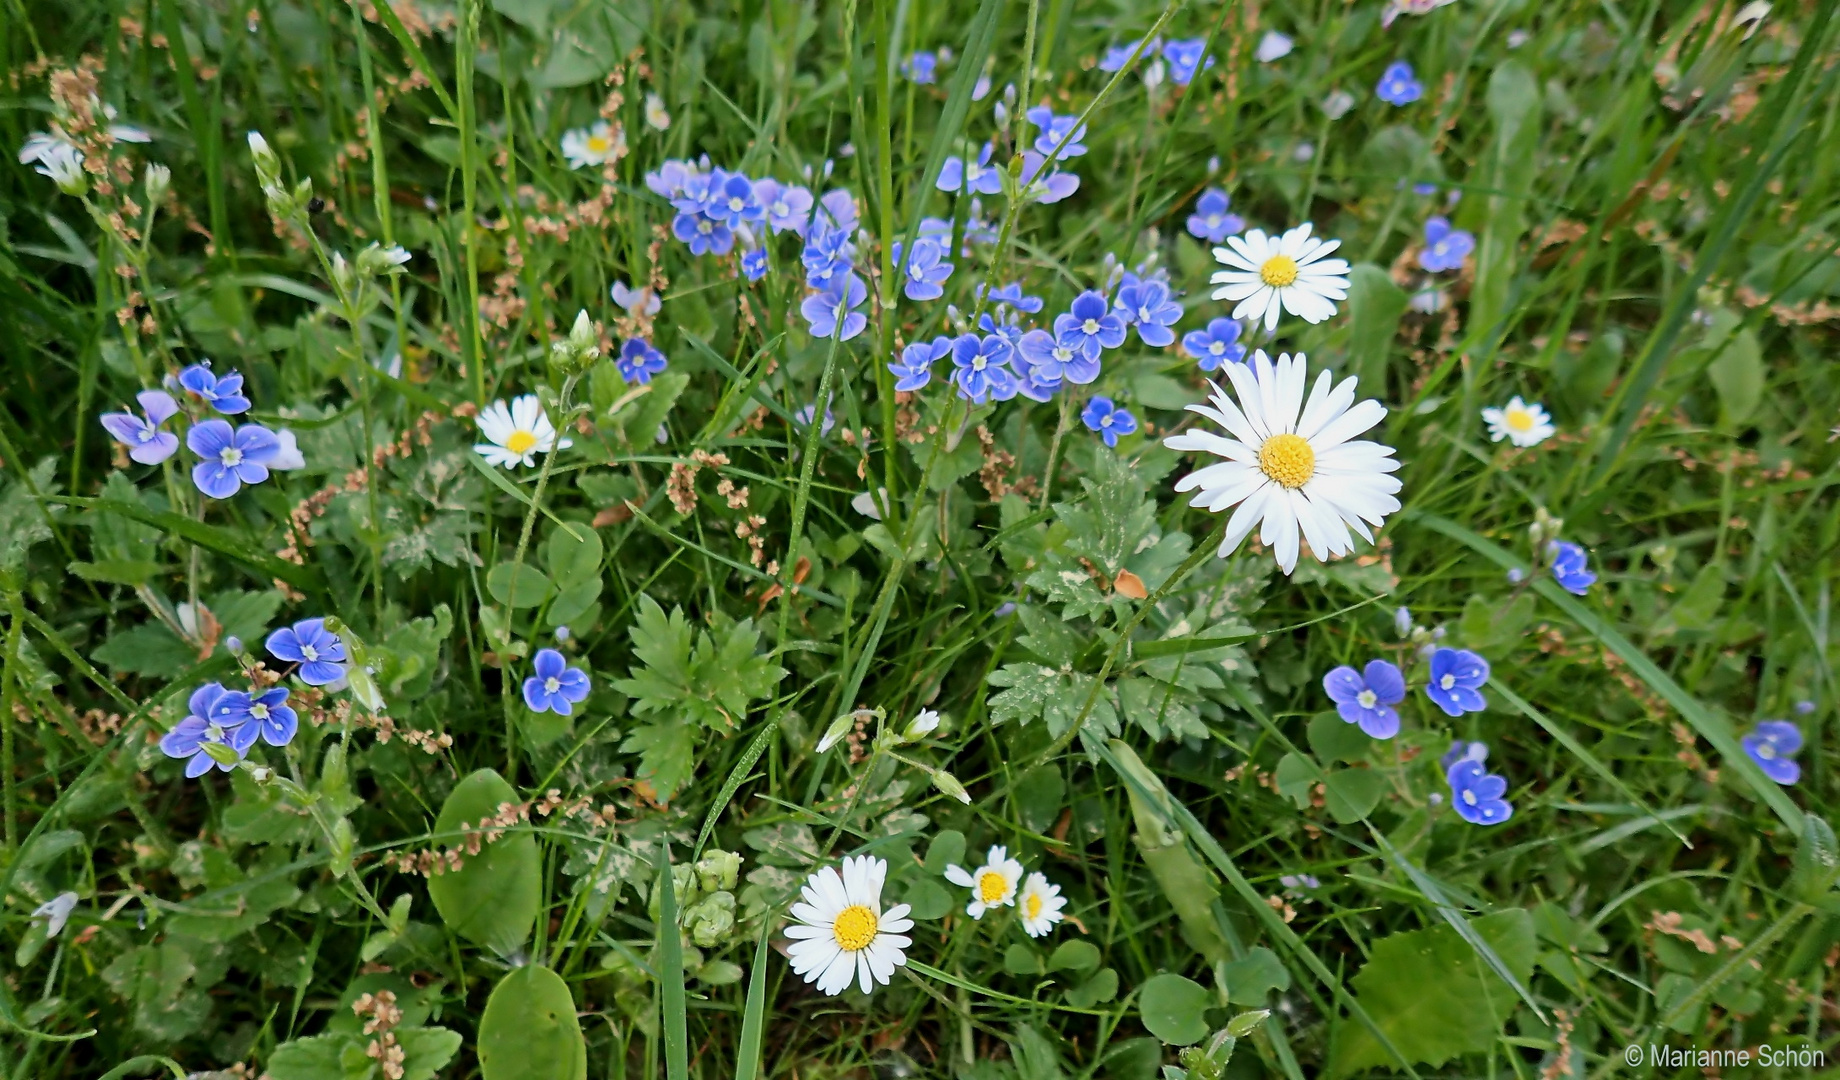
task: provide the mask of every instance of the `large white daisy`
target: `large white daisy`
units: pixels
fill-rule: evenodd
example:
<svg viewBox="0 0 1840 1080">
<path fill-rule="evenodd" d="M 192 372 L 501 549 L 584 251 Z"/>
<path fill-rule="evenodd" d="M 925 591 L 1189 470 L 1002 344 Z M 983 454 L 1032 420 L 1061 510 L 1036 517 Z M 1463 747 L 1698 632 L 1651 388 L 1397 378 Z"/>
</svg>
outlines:
<svg viewBox="0 0 1840 1080">
<path fill-rule="evenodd" d="M 1556 433 L 1549 414 L 1540 403 L 1526 403 L 1520 396 L 1513 396 L 1503 408 L 1482 408 L 1481 414 L 1489 428 L 1491 441 L 1500 442 L 1505 438 L 1518 447 L 1531 447 L 1545 441 Z"/>
<path fill-rule="evenodd" d="M 1325 258 L 1340 246 L 1340 241 L 1311 239 L 1312 224 L 1306 222 L 1276 238 L 1254 228 L 1242 236 L 1228 237 L 1227 246 L 1212 249 L 1215 259 L 1228 268 L 1212 274 L 1211 283 L 1221 286 L 1212 293 L 1213 298 L 1237 303 L 1231 317 L 1263 321 L 1268 332 L 1276 329 L 1282 309 L 1314 325 L 1335 314 L 1335 301 L 1346 299 L 1350 267 L 1346 260 Z"/>
<path fill-rule="evenodd" d="M 792 942 L 787 951 L 793 971 L 826 994 L 839 995 L 855 980 L 864 994 L 872 993 L 877 984 L 887 985 L 895 968 L 905 964 L 904 950 L 912 941 L 902 934 L 914 927 L 906 903 L 882 911 L 881 893 L 889 864 L 879 857 L 845 857 L 841 872 L 828 866 L 811 875 L 801 891 L 805 902 L 792 905 L 790 913 L 797 922 L 787 928 L 786 935 Z"/>
<path fill-rule="evenodd" d="M 1170 449 L 1211 453 L 1224 459 L 1184 476 L 1175 486 L 1176 492 L 1198 491 L 1190 503 L 1216 513 L 1236 505 L 1218 554 L 1227 557 L 1261 521 L 1260 541 L 1272 549 L 1279 567 L 1288 575 L 1295 569 L 1301 536 L 1319 561 L 1354 550 L 1350 529 L 1372 542 L 1369 525 L 1378 526 L 1402 505 L 1394 496 L 1403 485 L 1390 474 L 1400 467 L 1392 448 L 1372 441 L 1349 441 L 1378 424 L 1387 413 L 1374 399 L 1355 403 L 1355 377 L 1334 385 L 1328 371 L 1321 372 L 1305 403 L 1306 361 L 1304 355 L 1280 355 L 1275 365 L 1261 349 L 1248 364 L 1222 365 L 1235 391 L 1231 398 L 1214 383 L 1211 404 L 1189 405 L 1188 409 L 1221 425 L 1228 434 L 1187 430 L 1164 440 Z"/>
<path fill-rule="evenodd" d="M 558 443 L 556 430 L 544 412 L 535 394 L 514 398 L 508 407 L 504 401 L 496 401 L 481 410 L 477 418 L 478 429 L 489 442 L 476 444 L 474 449 L 492 465 L 508 468 L 534 465 L 536 453 L 571 447 L 573 441 L 565 437 Z"/>
<path fill-rule="evenodd" d="M 615 132 L 609 123 L 603 120 L 587 128 L 572 129 L 564 134 L 561 143 L 562 153 L 574 170 L 605 164 L 624 143 L 624 131 Z"/>
<path fill-rule="evenodd" d="M 965 910 L 973 919 L 980 919 L 987 910 L 1008 905 L 1014 902 L 1024 871 L 1019 861 L 1009 857 L 1005 846 L 997 845 L 988 850 L 986 863 L 973 871 L 968 871 L 954 864 L 946 867 L 945 878 L 954 884 L 972 890 L 972 900 Z"/>
<path fill-rule="evenodd" d="M 1043 874 L 1035 872 L 1029 874 L 1020 891 L 1017 902 L 1022 927 L 1030 937 L 1041 937 L 1050 932 L 1055 924 L 1063 919 L 1062 911 L 1067 901 L 1061 894 L 1059 887 L 1048 882 Z"/>
</svg>

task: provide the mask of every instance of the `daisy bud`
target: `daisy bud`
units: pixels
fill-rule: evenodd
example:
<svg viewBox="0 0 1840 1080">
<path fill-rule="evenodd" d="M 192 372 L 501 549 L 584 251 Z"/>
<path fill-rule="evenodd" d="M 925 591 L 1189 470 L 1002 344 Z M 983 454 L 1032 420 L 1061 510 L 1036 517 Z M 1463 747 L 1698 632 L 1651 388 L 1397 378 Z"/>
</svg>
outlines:
<svg viewBox="0 0 1840 1080">
<path fill-rule="evenodd" d="M 155 205 L 161 202 L 170 187 L 171 169 L 165 165 L 149 164 L 144 171 L 144 187 L 149 203 Z"/>
<path fill-rule="evenodd" d="M 943 793 L 954 798 L 967 805 L 971 803 L 971 798 L 966 788 L 949 773 L 943 770 L 934 770 L 931 775 L 931 782 Z"/>
</svg>

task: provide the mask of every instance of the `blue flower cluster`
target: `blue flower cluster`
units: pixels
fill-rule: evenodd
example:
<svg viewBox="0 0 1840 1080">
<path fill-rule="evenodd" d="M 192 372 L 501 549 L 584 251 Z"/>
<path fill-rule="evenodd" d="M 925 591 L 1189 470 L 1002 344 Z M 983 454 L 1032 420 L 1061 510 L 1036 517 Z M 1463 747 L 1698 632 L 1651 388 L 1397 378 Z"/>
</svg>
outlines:
<svg viewBox="0 0 1840 1080">
<path fill-rule="evenodd" d="M 159 741 L 159 748 L 167 757 L 186 760 L 185 776 L 196 779 L 215 764 L 220 771 L 230 772 L 259 738 L 275 747 L 288 745 L 298 731 L 297 713 L 286 704 L 290 692 L 282 686 L 259 691 L 232 691 L 213 681 L 195 689 L 188 701 L 188 715 Z M 215 757 L 210 746 L 224 747 Z"/>
<path fill-rule="evenodd" d="M 193 422 L 184 443 L 200 460 L 192 469 L 193 483 L 202 494 L 217 499 L 231 498 L 243 485 L 264 482 L 284 450 L 278 434 L 257 422 L 235 426 L 215 416 Z M 161 430 L 163 424 L 181 411 L 178 402 L 165 390 L 149 389 L 136 394 L 143 415 L 121 412 L 104 414 L 99 421 L 112 438 L 128 448 L 130 459 L 142 464 L 158 464 L 170 458 L 180 446 L 177 434 Z M 207 362 L 186 367 L 168 384 L 202 407 L 230 417 L 250 410 L 252 401 L 243 393 L 244 376 L 234 371 L 218 377 Z"/>
<path fill-rule="evenodd" d="M 1206 42 L 1204 38 L 1175 39 L 1165 42 L 1153 39 L 1147 43 L 1140 40 L 1108 48 L 1098 63 L 1100 70 L 1110 72 L 1122 70 L 1141 46 L 1143 50 L 1140 59 L 1150 59 L 1159 55 L 1167 65 L 1170 79 L 1177 85 L 1187 87 L 1198 71 L 1212 68 L 1216 60 L 1210 55 L 1205 55 Z"/>
<path fill-rule="evenodd" d="M 1029 111 L 1028 118 L 1042 130 L 1033 147 L 1023 151 L 1019 198 L 1024 203 L 1055 204 L 1073 195 L 1081 185 L 1078 175 L 1059 168 L 1059 162 L 1084 154 L 1087 148 L 1077 141 L 1085 132 L 1084 125 L 1060 152 L 1052 169 L 1047 166 L 1059 142 L 1077 125 L 1077 116 L 1056 117 L 1044 106 Z M 950 193 L 995 196 L 1003 191 L 1002 168 L 991 163 L 995 148 L 993 142 L 985 142 L 975 158 L 955 156 L 947 158 L 935 183 L 938 190 Z"/>
<path fill-rule="evenodd" d="M 1451 804 L 1458 815 L 1472 824 L 1493 825 L 1505 822 L 1512 816 L 1512 805 L 1504 798 L 1507 788 L 1506 778 L 1488 772 L 1484 763 L 1488 754 L 1487 746 L 1479 742 L 1466 743 L 1458 740 L 1441 760 L 1447 782 L 1451 789 Z"/>
</svg>

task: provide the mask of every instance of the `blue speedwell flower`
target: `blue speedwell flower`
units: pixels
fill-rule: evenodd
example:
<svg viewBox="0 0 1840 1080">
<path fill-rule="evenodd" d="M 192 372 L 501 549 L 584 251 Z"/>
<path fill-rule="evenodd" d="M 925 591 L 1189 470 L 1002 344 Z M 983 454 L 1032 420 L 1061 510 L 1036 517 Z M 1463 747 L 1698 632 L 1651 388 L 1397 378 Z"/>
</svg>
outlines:
<svg viewBox="0 0 1840 1080">
<path fill-rule="evenodd" d="M 1011 399 L 1018 392 L 1015 376 L 1008 366 L 1014 348 L 1002 335 L 990 334 L 980 338 L 977 334 L 966 332 L 952 341 L 952 358 L 956 369 L 952 375 L 960 395 L 975 404 L 983 404 L 992 398 L 1001 401 Z"/>
<path fill-rule="evenodd" d="M 912 253 L 906 264 L 906 279 L 903 292 L 910 300 L 925 301 L 937 299 L 944 294 L 942 284 L 952 275 L 954 264 L 943 261 L 945 246 L 932 238 L 921 238 L 915 241 Z M 899 266 L 903 254 L 901 245 L 897 240 L 893 250 L 893 260 Z"/>
<path fill-rule="evenodd" d="M 265 645 L 269 653 L 281 661 L 299 664 L 296 674 L 309 685 L 320 686 L 336 682 L 345 676 L 347 656 L 345 644 L 338 636 L 325 628 L 325 618 L 316 617 L 303 620 L 275 631 L 267 638 Z"/>
<path fill-rule="evenodd" d="M 1058 340 L 1044 330 L 1034 329 L 1023 335 L 1018 344 L 1018 351 L 1039 374 L 1039 379 L 1051 381 L 1057 385 L 1062 379 L 1075 384 L 1086 385 L 1096 380 L 1102 368 L 1098 357 L 1090 357 L 1079 346 Z"/>
<path fill-rule="evenodd" d="M 792 420 L 797 427 L 809 427 L 816 412 L 815 403 L 809 403 L 792 413 Z M 820 430 L 820 435 L 826 437 L 830 434 L 835 425 L 834 411 L 827 406 Z"/>
<path fill-rule="evenodd" d="M 1440 766 L 1446 774 L 1460 761 L 1467 760 L 1478 762 L 1485 762 L 1489 753 L 1488 747 L 1483 742 L 1455 740 L 1450 749 L 1440 758 Z"/>
<path fill-rule="evenodd" d="M 1021 282 L 1017 281 L 1008 283 L 989 292 L 988 299 L 995 304 L 1005 304 L 1019 311 L 1032 314 L 1041 311 L 1043 307 L 1043 300 L 1039 297 L 1024 295 Z M 983 286 L 981 282 L 977 289 L 978 295 L 983 296 Z"/>
<path fill-rule="evenodd" d="M 896 361 L 887 365 L 889 370 L 897 379 L 895 389 L 899 392 L 915 392 L 930 384 L 933 364 L 950 352 L 952 347 L 951 339 L 942 335 L 930 342 L 917 342 L 906 346 Z"/>
<path fill-rule="evenodd" d="M 1751 732 L 1742 737 L 1741 744 L 1748 755 L 1769 778 L 1780 785 L 1788 786 L 1797 782 L 1800 775 L 1799 764 L 1790 759 L 1802 746 L 1803 738 L 1796 724 L 1784 721 L 1763 721 Z"/>
<path fill-rule="evenodd" d="M 1189 233 L 1197 238 L 1213 244 L 1222 244 L 1230 235 L 1236 235 L 1244 229 L 1244 220 L 1237 215 L 1229 213 L 1230 197 L 1219 188 L 1207 188 L 1198 199 L 1195 212 L 1187 220 L 1186 226 Z"/>
<path fill-rule="evenodd" d="M 578 668 L 570 667 L 561 653 L 554 649 L 545 648 L 537 652 L 534 661 L 534 673 L 523 682 L 523 696 L 528 707 L 535 712 L 549 711 L 566 716 L 572 714 L 574 705 L 584 700 L 591 689 L 589 677 Z"/>
<path fill-rule="evenodd" d="M 212 418 L 194 425 L 187 434 L 187 446 L 202 459 L 192 470 L 194 485 L 204 494 L 215 499 L 227 499 L 236 494 L 244 484 L 257 484 L 269 478 L 269 465 L 280 452 L 280 442 L 273 432 L 258 424 L 245 424 L 234 429 L 224 420 Z"/>
<path fill-rule="evenodd" d="M 1217 317 L 1210 320 L 1204 329 L 1189 332 L 1182 339 L 1183 348 L 1197 359 L 1201 370 L 1211 372 L 1219 369 L 1224 362 L 1242 362 L 1246 352 L 1245 345 L 1239 344 L 1242 328 L 1238 321 L 1222 317 Z"/>
<path fill-rule="evenodd" d="M 819 201 L 819 214 L 830 225 L 840 230 L 847 236 L 855 232 L 859 223 L 859 216 L 854 197 L 845 189 L 838 188 L 827 192 Z"/>
<path fill-rule="evenodd" d="M 1038 202 L 1044 204 L 1052 204 L 1069 197 L 1078 190 L 1080 183 L 1079 177 L 1075 174 L 1057 169 L 1044 172 L 1048 159 L 1034 150 L 1025 150 L 1023 155 L 1024 165 L 1019 179 L 1021 201 L 1025 203 Z"/>
<path fill-rule="evenodd" d="M 1153 278 L 1126 285 L 1119 290 L 1114 310 L 1125 323 L 1135 325 L 1143 343 L 1154 348 L 1162 348 L 1174 343 L 1176 339 L 1171 327 L 1181 319 L 1183 307 L 1171 297 L 1169 288 L 1164 282 Z"/>
<path fill-rule="evenodd" d="M 1137 431 L 1137 420 L 1129 411 L 1117 405 L 1108 397 L 1096 396 L 1090 400 L 1081 414 L 1082 422 L 1090 429 L 1100 434 L 1108 447 L 1115 447 L 1119 438 Z"/>
<path fill-rule="evenodd" d="M 768 269 L 768 257 L 765 248 L 755 247 L 744 251 L 740 260 L 741 271 L 748 281 L 752 282 L 757 281 L 764 277 Z"/>
<path fill-rule="evenodd" d="M 1438 648 L 1432 655 L 1430 662 L 1430 678 L 1424 689 L 1426 696 L 1449 716 L 1456 717 L 1472 712 L 1479 712 L 1486 708 L 1486 698 L 1479 692 L 1490 676 L 1488 661 L 1473 652 L 1448 648 Z"/>
<path fill-rule="evenodd" d="M 924 85 L 935 83 L 938 59 L 935 53 L 928 51 L 917 51 L 901 63 L 901 70 L 913 83 Z"/>
<path fill-rule="evenodd" d="M 853 269 L 854 248 L 848 233 L 818 221 L 808 232 L 801 256 L 801 262 L 805 269 L 807 284 L 814 289 L 828 288 L 841 278 L 851 273 Z"/>
<path fill-rule="evenodd" d="M 1419 257 L 1420 266 L 1428 272 L 1440 272 L 1460 269 L 1467 257 L 1473 252 L 1476 243 L 1474 235 L 1466 231 L 1453 229 L 1448 219 L 1441 216 L 1433 216 L 1424 224 L 1425 243 Z"/>
<path fill-rule="evenodd" d="M 755 182 L 754 193 L 765 214 L 765 219 L 775 235 L 789 231 L 801 236 L 805 233 L 813 202 L 812 194 L 805 187 L 781 184 L 775 180 L 767 178 Z"/>
<path fill-rule="evenodd" d="M 234 745 L 233 740 L 241 720 L 231 723 L 213 717 L 221 711 L 221 701 L 229 693 L 219 683 L 211 682 L 200 687 L 189 697 L 189 714 L 160 740 L 159 749 L 168 757 L 186 760 L 185 776 L 195 778 L 208 771 L 215 764 L 220 771 L 230 772 L 235 764 L 216 761 L 205 748 L 207 744 L 217 744 L 232 750 L 239 759 L 243 752 Z"/>
<path fill-rule="evenodd" d="M 1028 110 L 1024 116 L 1040 131 L 1034 143 L 1034 149 L 1044 156 L 1064 160 L 1083 155 L 1087 152 L 1087 148 L 1081 141 L 1087 133 L 1086 125 L 1080 124 L 1077 114 L 1057 118 L 1048 106 L 1038 106 Z M 1067 139 L 1066 146 L 1059 146 L 1063 139 Z"/>
<path fill-rule="evenodd" d="M 1484 825 L 1501 824 L 1512 816 L 1512 805 L 1503 798 L 1508 785 L 1503 777 L 1488 773 L 1484 765 L 1478 761 L 1463 758 L 1451 767 L 1446 777 L 1452 791 L 1451 804 L 1461 818 L 1473 824 Z"/>
<path fill-rule="evenodd" d="M 151 465 L 164 461 L 177 451 L 179 442 L 176 434 L 159 430 L 160 425 L 178 412 L 178 406 L 170 395 L 160 390 L 145 390 L 136 395 L 145 417 L 128 412 L 107 413 L 99 421 L 112 437 L 128 448 L 130 458 L 138 463 Z"/>
<path fill-rule="evenodd" d="M 217 707 L 228 718 L 234 718 L 237 726 L 231 737 L 232 746 L 240 752 L 246 751 L 259 737 L 272 746 L 285 746 L 295 737 L 298 727 L 297 713 L 286 704 L 291 693 L 284 687 L 272 687 L 259 693 L 232 691 L 224 694 Z"/>
<path fill-rule="evenodd" d="M 1123 69 L 1130 61 L 1132 56 L 1138 52 L 1140 46 L 1143 46 L 1143 56 L 1148 57 L 1154 56 L 1159 48 L 1159 39 L 1153 39 L 1147 43 L 1140 39 L 1121 45 L 1108 47 L 1098 64 L 1099 69 L 1106 72 L 1115 72 Z"/>
<path fill-rule="evenodd" d="M 1088 290 L 1075 298 L 1068 312 L 1056 316 L 1053 326 L 1057 342 L 1080 351 L 1090 360 L 1098 360 L 1103 349 L 1117 348 L 1125 339 L 1126 329 L 1124 321 L 1110 311 L 1105 295 L 1095 290 Z"/>
<path fill-rule="evenodd" d="M 1383 659 L 1375 659 L 1368 662 L 1360 673 L 1348 665 L 1338 666 L 1323 677 L 1323 688 L 1337 705 L 1337 711 L 1345 722 L 1358 725 L 1366 734 L 1377 739 L 1391 739 L 1400 729 L 1400 719 L 1394 707 L 1404 700 L 1406 689 L 1404 677 L 1396 665 Z"/>
<path fill-rule="evenodd" d="M 1205 38 L 1172 40 L 1164 44 L 1162 54 L 1169 66 L 1170 78 L 1177 86 L 1188 86 L 1198 70 L 1205 70 L 1214 66 L 1214 59 L 1209 55 L 1203 64 L 1203 53 L 1205 46 Z"/>
<path fill-rule="evenodd" d="M 693 257 L 708 254 L 724 256 L 732 251 L 734 243 L 734 233 L 729 226 L 698 211 L 680 211 L 673 220 L 673 234 L 688 246 Z"/>
<path fill-rule="evenodd" d="M 243 393 L 244 377 L 234 370 L 220 377 L 213 372 L 207 363 L 190 365 L 182 370 L 177 378 L 180 386 L 209 405 L 218 412 L 227 415 L 239 414 L 249 410 L 251 402 Z"/>
<path fill-rule="evenodd" d="M 993 143 L 987 142 L 982 148 L 975 162 L 969 162 L 957 156 L 947 157 L 936 182 L 937 190 L 949 192 L 969 192 L 995 196 L 1002 190 L 999 169 L 989 164 L 994 151 Z"/>
<path fill-rule="evenodd" d="M 755 197 L 753 185 L 745 175 L 718 170 L 718 176 L 713 178 L 701 209 L 705 215 L 732 230 L 740 227 L 743 223 L 758 220 L 761 216 L 761 208 Z"/>
<path fill-rule="evenodd" d="M 810 332 L 814 338 L 836 338 L 841 341 L 847 341 L 862 333 L 867 324 L 866 315 L 857 310 L 867 299 L 866 286 L 853 272 L 832 280 L 829 286 L 805 298 L 801 305 L 801 313 L 810 324 Z"/>
<path fill-rule="evenodd" d="M 1395 106 L 1403 106 L 1420 99 L 1423 94 L 1423 85 L 1415 79 L 1412 66 L 1404 59 L 1395 61 L 1387 67 L 1376 87 L 1376 95 L 1383 101 Z"/>
<path fill-rule="evenodd" d="M 1547 551 L 1551 562 L 1550 569 L 1555 580 L 1559 585 L 1575 595 L 1583 596 L 1598 577 L 1587 568 L 1588 555 L 1581 546 L 1567 541 L 1557 540 L 1549 544 Z"/>
<path fill-rule="evenodd" d="M 616 367 L 623 380 L 629 384 L 648 384 L 653 377 L 665 370 L 668 362 L 666 356 L 649 342 L 641 338 L 632 338 L 623 343 L 616 361 Z"/>
</svg>

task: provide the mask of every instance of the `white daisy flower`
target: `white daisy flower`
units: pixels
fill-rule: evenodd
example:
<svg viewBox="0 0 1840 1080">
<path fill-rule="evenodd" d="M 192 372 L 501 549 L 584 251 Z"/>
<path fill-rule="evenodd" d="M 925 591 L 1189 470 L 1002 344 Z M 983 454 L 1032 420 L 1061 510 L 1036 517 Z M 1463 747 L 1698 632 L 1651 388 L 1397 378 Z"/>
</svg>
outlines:
<svg viewBox="0 0 1840 1080">
<path fill-rule="evenodd" d="M 1057 885 L 1050 884 L 1042 873 L 1036 872 L 1030 874 L 1023 885 L 1017 902 L 1023 930 L 1031 937 L 1040 937 L 1049 933 L 1055 924 L 1063 920 L 1062 910 L 1067 902 Z"/>
<path fill-rule="evenodd" d="M 1489 428 L 1491 441 L 1500 442 L 1505 438 L 1518 447 L 1532 447 L 1552 437 L 1557 432 L 1547 412 L 1540 403 L 1526 403 L 1520 396 L 1514 396 L 1503 408 L 1482 408 L 1481 414 Z"/>
<path fill-rule="evenodd" d="M 980 919 L 987 910 L 1009 905 L 1014 902 L 1024 871 L 1019 861 L 1008 857 L 1006 847 L 999 845 L 989 848 L 986 863 L 970 873 L 955 864 L 947 867 L 945 877 L 952 883 L 972 890 L 973 898 L 966 911 L 973 919 Z"/>
<path fill-rule="evenodd" d="M 514 398 L 508 407 L 504 401 L 495 401 L 479 413 L 477 421 L 480 432 L 490 442 L 477 444 L 473 448 L 492 465 L 508 468 L 534 465 L 536 453 L 568 448 L 573 441 L 565 437 L 558 442 L 556 430 L 544 412 L 536 395 L 530 394 Z"/>
<path fill-rule="evenodd" d="M 561 142 L 561 150 L 571 167 L 577 169 L 603 165 L 623 146 L 624 132 L 615 133 L 609 123 L 603 120 L 597 122 L 588 128 L 573 129 L 565 133 Z"/>
<path fill-rule="evenodd" d="M 646 123 L 654 129 L 662 132 L 668 129 L 671 123 L 671 117 L 665 106 L 663 99 L 656 92 L 648 92 L 645 97 L 644 106 L 644 116 Z"/>
<path fill-rule="evenodd" d="M 905 964 L 904 949 L 913 943 L 903 934 L 914 926 L 905 903 L 882 911 L 880 897 L 889 864 L 879 857 L 845 857 L 841 872 L 828 866 L 811 875 L 801 891 L 805 902 L 793 904 L 789 912 L 797 922 L 785 930 L 792 943 L 787 951 L 793 971 L 826 994 L 839 995 L 855 980 L 864 994 L 872 993 L 876 984 L 887 985 L 895 968 Z"/>
<path fill-rule="evenodd" d="M 1331 374 L 1322 371 L 1305 403 L 1306 357 L 1281 354 L 1275 365 L 1262 349 L 1246 364 L 1222 365 L 1235 393 L 1231 398 L 1212 382 L 1211 404 L 1188 405 L 1188 409 L 1225 427 L 1227 435 L 1191 429 L 1164 440 L 1170 449 L 1211 453 L 1225 459 L 1185 475 L 1175 486 L 1176 492 L 1198 491 L 1190 504 L 1216 513 L 1236 505 L 1218 554 L 1226 558 L 1261 521 L 1260 541 L 1272 549 L 1279 567 L 1288 576 L 1295 569 L 1301 537 L 1319 561 L 1353 551 L 1352 530 L 1371 542 L 1370 524 L 1376 527 L 1402 506 L 1394 496 L 1403 485 L 1390 474 L 1400 467 L 1392 448 L 1372 441 L 1349 441 L 1382 421 L 1387 410 L 1375 399 L 1355 403 L 1355 377 L 1333 386 Z"/>
<path fill-rule="evenodd" d="M 1228 246 L 1213 248 L 1214 259 L 1229 268 L 1212 274 L 1211 283 L 1221 286 L 1212 293 L 1214 299 L 1238 303 L 1231 316 L 1236 319 L 1263 320 L 1268 333 L 1276 329 L 1282 308 L 1314 325 L 1335 314 L 1334 300 L 1346 299 L 1350 266 L 1345 260 L 1324 258 L 1339 247 L 1340 240 L 1323 241 L 1310 239 L 1312 224 L 1306 222 L 1276 238 L 1254 228 L 1242 236 L 1228 237 Z"/>
</svg>

